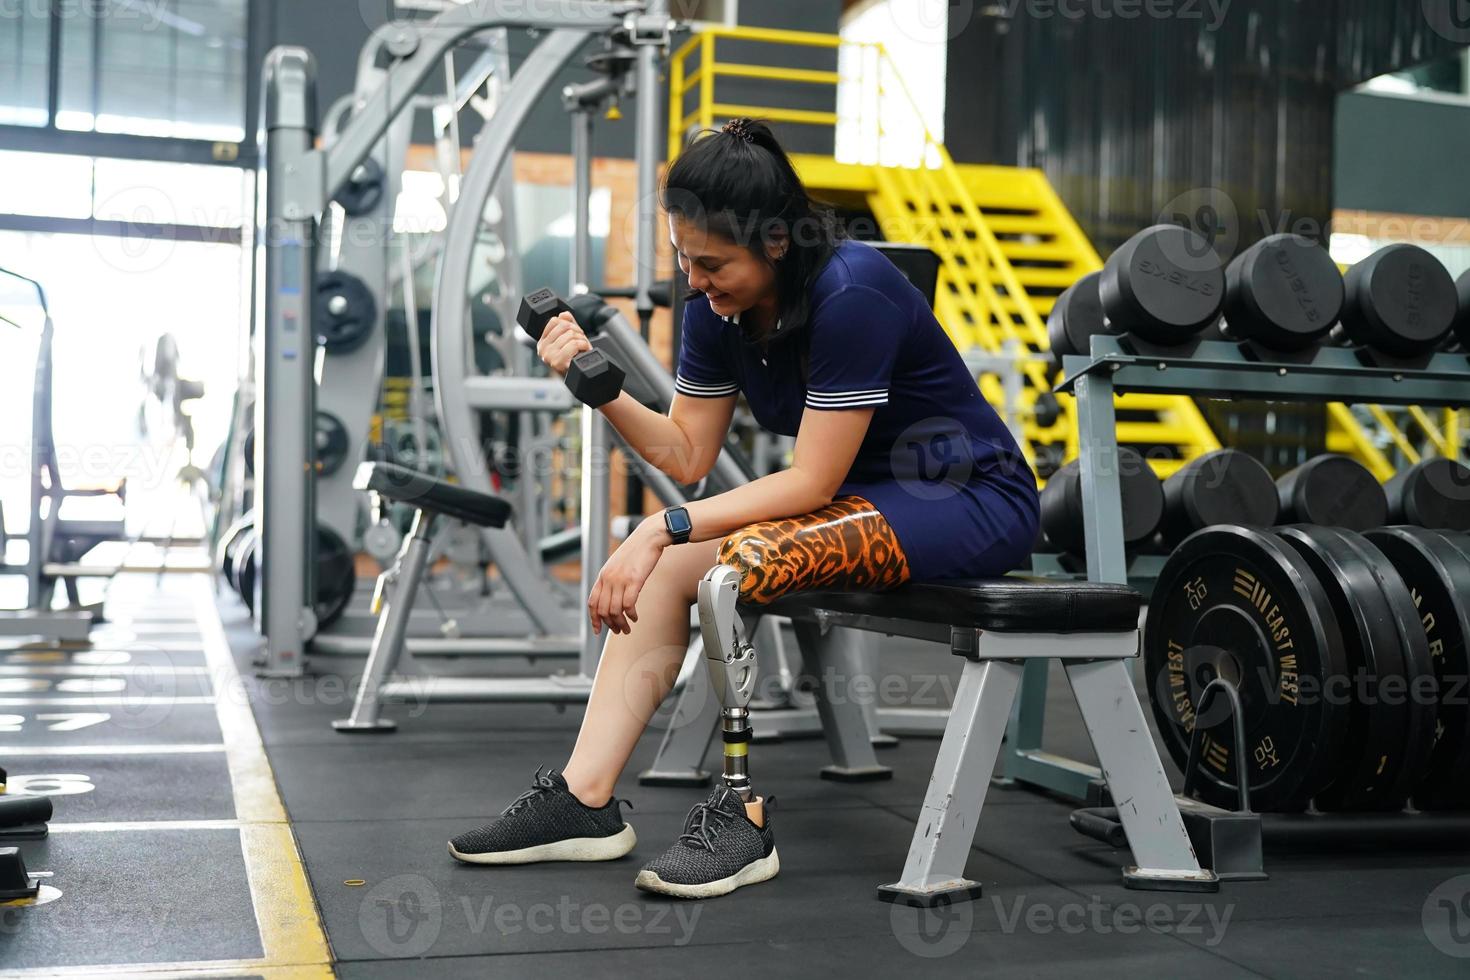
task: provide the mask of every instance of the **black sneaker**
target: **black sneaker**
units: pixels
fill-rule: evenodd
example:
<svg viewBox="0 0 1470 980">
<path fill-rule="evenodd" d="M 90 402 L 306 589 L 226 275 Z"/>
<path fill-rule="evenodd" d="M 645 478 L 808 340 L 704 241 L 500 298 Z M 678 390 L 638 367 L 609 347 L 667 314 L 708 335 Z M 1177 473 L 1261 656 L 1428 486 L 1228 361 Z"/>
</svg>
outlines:
<svg viewBox="0 0 1470 980">
<path fill-rule="evenodd" d="M 634 884 L 643 890 L 685 898 L 706 898 L 724 895 L 742 886 L 768 880 L 777 874 L 780 866 L 770 820 L 775 798 L 765 799 L 763 825 L 758 827 L 749 819 L 740 796 L 722 782 L 707 799 L 690 810 L 684 832 L 670 849 L 641 869 Z"/>
<path fill-rule="evenodd" d="M 513 801 L 493 823 L 449 841 L 450 855 L 466 863 L 497 865 L 521 864 L 545 861 L 600 861 L 621 858 L 636 845 L 634 829 L 623 821 L 619 806 L 629 801 L 612 798 L 600 808 L 590 808 L 572 794 L 560 772 L 552 769 L 543 775 L 538 766 L 532 788 Z"/>
</svg>

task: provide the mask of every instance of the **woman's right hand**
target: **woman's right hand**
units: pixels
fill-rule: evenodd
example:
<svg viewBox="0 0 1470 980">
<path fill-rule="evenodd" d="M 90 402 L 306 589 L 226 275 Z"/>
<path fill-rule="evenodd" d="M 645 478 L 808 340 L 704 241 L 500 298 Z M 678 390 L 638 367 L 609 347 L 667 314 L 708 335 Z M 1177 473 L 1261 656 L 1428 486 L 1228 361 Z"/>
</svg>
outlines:
<svg viewBox="0 0 1470 980">
<path fill-rule="evenodd" d="M 537 354 L 548 367 L 559 376 L 565 377 L 574 356 L 593 349 L 585 334 L 575 321 L 571 313 L 563 312 L 556 318 L 550 321 L 537 344 Z"/>
</svg>

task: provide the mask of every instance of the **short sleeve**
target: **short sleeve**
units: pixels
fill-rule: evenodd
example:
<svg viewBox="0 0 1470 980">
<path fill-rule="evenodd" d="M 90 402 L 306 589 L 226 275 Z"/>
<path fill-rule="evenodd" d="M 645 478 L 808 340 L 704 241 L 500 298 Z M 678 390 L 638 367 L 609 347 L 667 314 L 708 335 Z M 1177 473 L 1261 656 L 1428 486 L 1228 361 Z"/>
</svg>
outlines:
<svg viewBox="0 0 1470 980">
<path fill-rule="evenodd" d="M 876 407 L 888 404 L 890 384 L 899 350 L 910 324 L 898 308 L 880 292 L 865 286 L 847 286 L 835 293 L 815 310 L 811 326 L 810 360 L 806 408 L 821 410 L 836 410 Z"/>
<path fill-rule="evenodd" d="M 726 362 L 718 332 L 720 321 L 711 321 L 712 313 L 700 317 L 698 308 L 692 305 L 686 306 L 682 328 L 679 360 L 676 376 L 676 391 L 682 395 L 700 398 L 719 398 L 735 395 L 739 389 Z"/>
</svg>

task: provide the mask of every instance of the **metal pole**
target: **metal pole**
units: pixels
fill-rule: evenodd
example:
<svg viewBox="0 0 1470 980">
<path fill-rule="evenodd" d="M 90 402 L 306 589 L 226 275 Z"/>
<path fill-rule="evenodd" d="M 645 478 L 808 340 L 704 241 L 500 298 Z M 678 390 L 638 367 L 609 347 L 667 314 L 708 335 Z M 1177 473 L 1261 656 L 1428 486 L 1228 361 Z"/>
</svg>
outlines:
<svg viewBox="0 0 1470 980">
<path fill-rule="evenodd" d="M 600 572 L 609 557 L 610 545 L 610 427 L 598 410 L 584 406 L 582 410 L 582 461 L 581 494 L 582 545 L 581 595 L 588 598 Z M 606 631 L 599 635 L 592 632 L 586 608 L 579 609 L 579 635 L 581 640 L 580 673 L 588 679 L 595 676 Z"/>
<path fill-rule="evenodd" d="M 663 21 L 661 32 L 665 43 L 649 43 L 640 37 L 637 66 L 637 120 L 636 141 L 638 212 L 638 230 L 635 243 L 636 259 L 636 308 L 640 323 L 640 332 L 647 337 L 654 305 L 650 294 L 656 274 L 658 221 L 657 185 L 659 164 L 662 157 L 662 106 L 659 67 L 668 35 L 668 0 L 649 0 L 645 14 L 637 20 L 658 31 L 659 19 Z"/>
<path fill-rule="evenodd" d="M 306 562 L 313 549 L 301 547 L 313 530 L 310 525 L 313 472 L 304 462 L 312 458 L 315 338 L 313 324 L 315 215 L 292 197 L 315 138 L 315 65 L 311 54 L 303 48 L 278 48 L 269 55 L 264 71 L 267 192 L 265 322 L 258 336 L 260 391 L 255 407 L 257 503 L 261 541 L 256 589 L 257 628 L 265 638 L 265 660 L 261 673 L 271 676 L 301 676 L 304 641 L 313 629 Z"/>
<path fill-rule="evenodd" d="M 569 295 L 576 295 L 591 289 L 591 275 L 590 200 L 592 177 L 592 144 L 594 119 L 590 108 L 579 108 L 571 113 L 572 125 L 572 147 L 574 163 L 574 211 L 575 227 L 571 254 L 570 287 Z"/>
</svg>

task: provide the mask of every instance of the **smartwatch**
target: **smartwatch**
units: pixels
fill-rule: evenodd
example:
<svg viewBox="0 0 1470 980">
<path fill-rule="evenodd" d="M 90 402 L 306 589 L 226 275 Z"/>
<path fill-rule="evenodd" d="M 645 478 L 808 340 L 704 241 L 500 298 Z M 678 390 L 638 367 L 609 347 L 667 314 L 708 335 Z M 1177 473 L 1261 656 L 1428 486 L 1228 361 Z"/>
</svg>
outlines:
<svg viewBox="0 0 1470 980">
<path fill-rule="evenodd" d="M 683 544 L 688 543 L 692 532 L 692 524 L 686 508 L 682 506 L 668 509 L 664 513 L 664 523 L 675 544 Z"/>
</svg>

